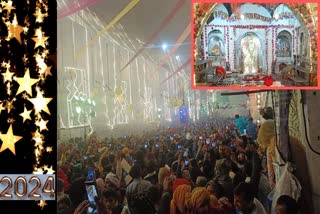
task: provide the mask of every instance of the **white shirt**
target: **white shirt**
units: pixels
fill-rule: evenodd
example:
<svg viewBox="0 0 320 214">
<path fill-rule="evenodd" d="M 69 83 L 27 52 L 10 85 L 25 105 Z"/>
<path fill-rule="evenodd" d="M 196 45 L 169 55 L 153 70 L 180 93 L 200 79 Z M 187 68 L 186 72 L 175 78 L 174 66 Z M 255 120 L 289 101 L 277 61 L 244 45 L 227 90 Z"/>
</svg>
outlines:
<svg viewBox="0 0 320 214">
<path fill-rule="evenodd" d="M 254 202 L 253 200 L 254 205 L 254 209 L 251 214 L 267 214 L 266 210 L 265 209 L 261 203 L 258 199 L 254 198 Z"/>
</svg>

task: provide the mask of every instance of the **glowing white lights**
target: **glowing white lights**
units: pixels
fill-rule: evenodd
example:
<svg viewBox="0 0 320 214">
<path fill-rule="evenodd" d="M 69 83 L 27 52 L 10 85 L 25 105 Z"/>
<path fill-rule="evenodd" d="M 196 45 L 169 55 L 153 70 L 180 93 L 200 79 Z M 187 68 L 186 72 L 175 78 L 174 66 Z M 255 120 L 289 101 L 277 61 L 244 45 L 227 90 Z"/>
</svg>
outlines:
<svg viewBox="0 0 320 214">
<path fill-rule="evenodd" d="M 168 47 L 166 43 L 165 43 L 161 45 L 163 46 L 162 47 L 163 51 L 166 51 Z"/>
<path fill-rule="evenodd" d="M 279 18 L 279 14 L 275 14 L 274 17 L 277 21 Z"/>
<path fill-rule="evenodd" d="M 241 14 L 240 17 L 242 20 L 245 18 L 243 14 Z"/>
<path fill-rule="evenodd" d="M 65 67 L 65 78 L 67 78 L 67 84 L 66 88 L 67 92 L 67 110 L 68 126 L 69 128 L 76 127 L 91 126 L 91 119 L 89 115 L 90 110 L 90 106 L 92 103 L 88 96 L 89 92 L 89 88 L 87 84 L 84 80 L 89 78 L 87 77 L 88 73 L 85 70 L 76 68 L 69 67 Z M 92 132 L 92 130 L 89 131 Z M 90 104 L 89 101 L 90 100 Z"/>
</svg>

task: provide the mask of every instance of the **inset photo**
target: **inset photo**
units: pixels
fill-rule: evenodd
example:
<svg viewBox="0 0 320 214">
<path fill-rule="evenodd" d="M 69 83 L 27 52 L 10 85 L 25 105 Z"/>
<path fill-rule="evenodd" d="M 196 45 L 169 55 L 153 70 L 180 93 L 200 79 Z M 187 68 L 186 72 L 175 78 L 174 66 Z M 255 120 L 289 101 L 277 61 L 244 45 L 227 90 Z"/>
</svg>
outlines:
<svg viewBox="0 0 320 214">
<path fill-rule="evenodd" d="M 281 89 L 305 89 L 318 88 L 318 30 L 318 3 L 203 3 L 194 1 L 192 7 L 192 28 L 193 32 L 192 41 L 192 89 L 227 88 L 237 88 L 250 87 Z"/>
</svg>

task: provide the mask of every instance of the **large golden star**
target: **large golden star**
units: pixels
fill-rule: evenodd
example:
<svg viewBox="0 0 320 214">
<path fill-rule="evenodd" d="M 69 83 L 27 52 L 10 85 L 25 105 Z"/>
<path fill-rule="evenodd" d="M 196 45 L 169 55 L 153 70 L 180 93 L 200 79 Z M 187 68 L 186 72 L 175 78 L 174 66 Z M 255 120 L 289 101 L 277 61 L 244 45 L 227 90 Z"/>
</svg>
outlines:
<svg viewBox="0 0 320 214">
<path fill-rule="evenodd" d="M 48 105 L 48 103 L 54 98 L 44 98 L 42 94 L 39 90 L 37 90 L 37 94 L 36 98 L 28 98 L 29 101 L 33 103 L 35 111 L 35 114 L 37 114 L 41 112 L 42 111 L 43 111 L 49 114 L 50 116 L 50 112 L 47 105 Z"/>
<path fill-rule="evenodd" d="M 23 78 L 20 77 L 15 79 L 19 84 L 19 86 L 18 90 L 16 94 L 16 96 L 22 92 L 25 91 L 31 96 L 32 96 L 32 85 L 33 85 L 39 81 L 38 79 L 34 79 L 30 78 L 30 76 L 29 69 L 26 71 Z"/>
<path fill-rule="evenodd" d="M 10 81 L 11 82 L 12 81 L 12 77 L 14 74 L 14 72 L 10 72 L 9 69 L 8 70 L 7 68 L 5 73 L 2 73 L 2 74 L 4 78 L 4 84 L 6 81 Z"/>
<path fill-rule="evenodd" d="M 13 135 L 12 125 L 10 125 L 9 130 L 8 128 L 7 134 L 0 134 L 0 138 L 2 141 L 3 142 L 1 146 L 0 152 L 2 152 L 7 149 L 8 149 L 15 155 L 16 155 L 15 150 L 15 143 L 19 141 L 22 137 L 21 136 L 17 136 Z"/>
<path fill-rule="evenodd" d="M 24 112 L 23 112 L 20 114 L 19 114 L 22 118 L 23 116 L 23 124 L 27 119 L 32 120 L 30 116 L 30 115 L 32 111 L 33 110 L 29 110 L 29 112 L 25 106 L 24 108 Z"/>
</svg>

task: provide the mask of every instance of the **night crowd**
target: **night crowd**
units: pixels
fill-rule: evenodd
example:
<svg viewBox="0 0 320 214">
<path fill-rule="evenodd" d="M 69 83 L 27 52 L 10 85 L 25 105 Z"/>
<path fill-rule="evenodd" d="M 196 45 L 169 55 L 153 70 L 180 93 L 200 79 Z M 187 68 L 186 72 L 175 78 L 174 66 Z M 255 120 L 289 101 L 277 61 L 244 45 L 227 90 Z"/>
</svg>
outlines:
<svg viewBox="0 0 320 214">
<path fill-rule="evenodd" d="M 267 150 L 267 145 L 272 144 L 272 140 L 275 134 L 274 127 L 273 112 L 271 108 L 265 108 L 260 112 L 264 120 L 258 124 L 251 118 L 237 115 L 233 118 L 212 120 L 194 124 L 184 124 L 174 127 L 163 127 L 153 131 L 146 132 L 142 135 L 100 139 L 94 132 L 88 139 L 78 138 L 73 138 L 58 144 L 58 213 L 83 214 L 87 213 L 114 214 L 202 214 L 208 213 L 227 214 L 264 214 L 268 213 L 285 214 L 293 214 L 300 213 L 298 203 L 290 195 L 282 195 L 274 202 L 269 196 L 275 187 L 276 181 L 272 167 L 272 151 Z"/>
</svg>

